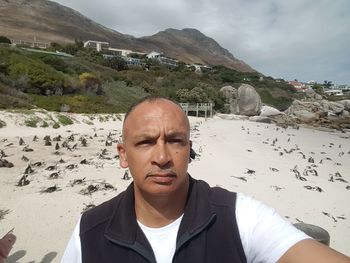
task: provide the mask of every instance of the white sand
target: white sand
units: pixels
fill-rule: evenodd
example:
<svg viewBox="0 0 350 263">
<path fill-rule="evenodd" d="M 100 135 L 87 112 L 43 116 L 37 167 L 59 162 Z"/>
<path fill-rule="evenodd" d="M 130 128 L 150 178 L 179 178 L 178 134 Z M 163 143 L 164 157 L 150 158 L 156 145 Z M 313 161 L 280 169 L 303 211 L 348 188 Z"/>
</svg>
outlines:
<svg viewBox="0 0 350 263">
<path fill-rule="evenodd" d="M 9 156 L 4 159 L 14 163 L 14 168 L 0 168 L 0 210 L 11 210 L 0 223 L 0 237 L 13 227 L 18 240 L 10 254 L 20 257 L 19 262 L 40 261 L 44 258 L 54 258 L 52 262 L 59 262 L 70 235 L 83 209 L 89 204 L 97 204 L 109 199 L 124 190 L 130 182 L 121 179 L 124 173 L 115 158 L 116 152 L 116 143 L 121 131 L 121 122 L 112 120 L 100 122 L 97 118 L 91 121 L 86 115 L 70 115 L 81 123 L 55 129 L 49 128 L 31 128 L 20 125 L 24 118 L 16 114 L 1 112 L 0 119 L 7 122 L 7 126 L 0 129 L 0 148 Z M 331 234 L 331 247 L 350 256 L 350 208 L 349 204 L 350 190 L 345 189 L 350 184 L 338 181 L 330 182 L 330 175 L 339 172 L 346 181 L 350 182 L 350 133 L 324 132 L 307 129 L 282 129 L 272 125 L 239 120 L 225 120 L 218 117 L 206 120 L 199 118 L 191 118 L 193 147 L 200 156 L 190 164 L 189 172 L 193 177 L 205 180 L 212 185 L 218 185 L 234 191 L 238 191 L 251 195 L 276 208 L 278 212 L 292 222 L 301 221 L 321 226 Z M 43 136 L 49 135 L 53 138 L 59 134 L 63 137 L 62 141 L 74 133 L 75 142 L 69 142 L 70 147 L 78 143 L 77 150 L 69 151 L 65 148 L 58 149 L 62 155 L 54 155 L 56 142 L 52 142 L 52 146 L 44 146 Z M 39 161 L 44 162 L 43 166 L 33 168 L 35 172 L 29 175 L 30 184 L 22 187 L 16 186 L 29 162 L 20 159 L 24 155 L 29 158 L 32 164 Z M 89 195 L 83 195 L 78 192 L 91 184 L 103 186 L 103 181 L 112 184 L 116 190 L 100 190 Z M 303 175 L 303 171 L 310 165 L 308 161 L 309 157 L 314 157 L 318 176 Z M 34 152 L 22 152 L 24 146 L 19 146 L 20 136 Z M 305 181 L 297 180 L 292 170 L 296 164 Z M 61 190 L 51 193 L 40 193 L 44 189 L 56 185 Z M 114 142 L 111 146 L 105 146 L 105 140 L 111 131 Z M 85 178 L 84 184 L 71 186 L 72 180 Z M 86 137 L 89 145 L 84 148 L 78 140 L 82 136 Z M 305 189 L 306 185 L 323 188 L 323 192 Z M 58 179 L 48 179 L 49 174 L 60 171 Z M 106 159 L 99 159 L 101 150 L 107 148 Z M 57 164 L 57 169 L 49 172 L 44 168 Z M 64 168 L 71 163 L 79 166 L 71 170 Z M 87 166 L 79 163 L 85 158 L 91 163 Z M 255 174 L 247 175 L 247 168 L 255 170 Z M 32 141 L 34 134 L 40 138 L 36 143 Z M 270 146 L 275 138 L 279 139 L 274 146 Z M 296 148 L 300 148 L 290 153 L 284 152 Z M 246 182 L 235 177 L 246 177 Z M 66 163 L 56 164 L 62 158 Z M 301 156 L 300 151 L 305 154 L 306 160 Z M 85 124 L 90 120 L 94 125 Z M 326 156 L 333 160 L 325 160 Z M 329 213 L 329 217 L 321 212 Z M 282 188 L 276 191 L 276 186 Z M 278 171 L 270 170 L 275 167 Z"/>
</svg>

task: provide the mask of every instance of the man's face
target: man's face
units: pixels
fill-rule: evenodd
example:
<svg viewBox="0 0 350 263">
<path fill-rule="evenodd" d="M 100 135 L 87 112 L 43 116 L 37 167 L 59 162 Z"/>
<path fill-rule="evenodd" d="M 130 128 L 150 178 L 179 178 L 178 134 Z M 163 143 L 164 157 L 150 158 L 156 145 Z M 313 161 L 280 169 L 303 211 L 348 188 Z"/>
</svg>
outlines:
<svg viewBox="0 0 350 263">
<path fill-rule="evenodd" d="M 123 131 L 123 144 L 118 144 L 118 149 L 120 157 L 120 165 L 124 168 L 129 168 L 134 180 L 135 194 L 159 196 L 173 193 L 186 187 L 188 180 L 187 170 L 188 166 L 190 147 L 188 119 L 180 108 L 175 104 L 164 99 L 160 99 L 152 102 L 144 102 L 137 106 L 129 115 L 124 124 Z"/>
</svg>

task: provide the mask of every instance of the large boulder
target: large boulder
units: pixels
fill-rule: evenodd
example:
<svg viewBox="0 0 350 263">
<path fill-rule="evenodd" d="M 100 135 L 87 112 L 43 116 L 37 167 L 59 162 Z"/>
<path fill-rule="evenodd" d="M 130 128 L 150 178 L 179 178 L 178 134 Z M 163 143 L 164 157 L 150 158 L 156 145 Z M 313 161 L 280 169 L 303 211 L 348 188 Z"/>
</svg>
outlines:
<svg viewBox="0 0 350 263">
<path fill-rule="evenodd" d="M 224 96 L 225 98 L 227 103 L 231 103 L 233 99 L 235 99 L 237 96 L 237 89 L 233 87 L 228 85 L 229 86 L 225 86 L 220 89 L 220 91 Z"/>
<path fill-rule="evenodd" d="M 339 103 L 343 105 L 345 110 L 350 111 L 350 100 L 340 100 L 342 101 L 337 101 L 337 103 Z"/>
<path fill-rule="evenodd" d="M 297 110 L 299 111 L 294 111 L 294 114 L 298 120 L 305 123 L 309 123 L 317 120 L 318 118 L 317 114 L 315 113 L 304 110 Z"/>
<path fill-rule="evenodd" d="M 283 114 L 285 114 L 279 111 L 279 110 L 269 106 L 264 105 L 263 107 L 262 105 L 260 116 L 267 117 Z"/>
<path fill-rule="evenodd" d="M 330 101 L 329 104 L 329 110 L 333 113 L 337 115 L 341 114 L 344 109 L 345 108 L 343 104 L 335 102 Z"/>
<path fill-rule="evenodd" d="M 237 99 L 232 102 L 230 106 L 231 113 L 241 115 L 250 116 L 254 116 L 259 115 L 261 110 L 262 104 L 260 96 L 252 86 L 247 84 L 242 84 L 239 88 L 237 94 Z"/>
</svg>

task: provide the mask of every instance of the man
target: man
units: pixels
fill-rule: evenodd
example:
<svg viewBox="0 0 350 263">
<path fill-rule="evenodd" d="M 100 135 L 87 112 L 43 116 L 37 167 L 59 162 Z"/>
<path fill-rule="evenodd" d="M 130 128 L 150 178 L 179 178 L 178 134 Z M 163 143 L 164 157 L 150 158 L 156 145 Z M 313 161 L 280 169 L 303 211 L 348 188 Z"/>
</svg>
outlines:
<svg viewBox="0 0 350 263">
<path fill-rule="evenodd" d="M 133 182 L 125 192 L 95 208 L 84 213 L 76 227 L 61 262 L 162 262 L 264 262 L 297 263 L 324 262 L 350 262 L 349 258 L 311 239 L 276 214 L 274 210 L 253 199 L 240 194 L 233 193 L 217 187 L 211 188 L 205 182 L 191 178 L 187 172 L 191 146 L 189 120 L 178 104 L 164 98 L 150 97 L 141 101 L 131 108 L 125 117 L 123 127 L 123 142 L 118 147 L 121 167 L 129 169 Z"/>
</svg>

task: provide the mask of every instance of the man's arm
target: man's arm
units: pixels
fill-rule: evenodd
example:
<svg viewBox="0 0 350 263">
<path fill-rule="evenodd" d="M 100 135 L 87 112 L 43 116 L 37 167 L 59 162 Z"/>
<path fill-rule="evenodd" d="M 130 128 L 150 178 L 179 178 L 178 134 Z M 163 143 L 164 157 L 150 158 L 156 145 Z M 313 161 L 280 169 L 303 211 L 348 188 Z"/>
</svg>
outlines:
<svg viewBox="0 0 350 263">
<path fill-rule="evenodd" d="M 300 241 L 294 245 L 289 249 L 283 255 L 278 262 L 279 263 L 339 263 L 350 263 L 350 257 L 342 254 L 324 245 L 317 241 L 310 239 L 307 239 Z"/>
</svg>

